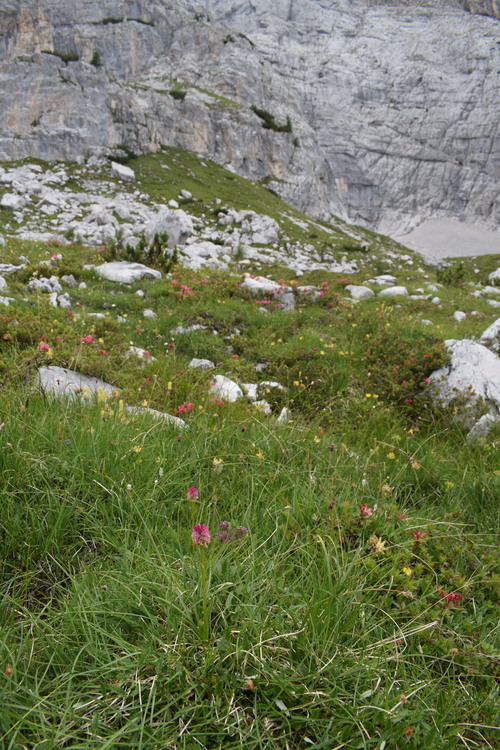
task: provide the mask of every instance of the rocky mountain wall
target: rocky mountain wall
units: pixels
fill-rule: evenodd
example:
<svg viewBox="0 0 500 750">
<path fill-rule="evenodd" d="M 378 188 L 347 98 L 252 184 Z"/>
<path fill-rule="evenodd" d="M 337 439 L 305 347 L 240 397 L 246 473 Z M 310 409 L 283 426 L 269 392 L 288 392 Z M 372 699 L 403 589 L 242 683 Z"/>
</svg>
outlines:
<svg viewBox="0 0 500 750">
<path fill-rule="evenodd" d="M 498 16 L 498 3 L 467 0 L 276 0 L 270 5 L 267 0 L 207 0 L 195 3 L 184 0 L 86 0 L 0 0 L 0 161 L 34 156 L 48 160 L 156 150 L 163 144 L 189 149 L 223 164 L 252 179 L 265 180 L 278 194 L 312 215 L 326 218 L 331 212 L 386 232 L 406 230 L 428 217 L 450 217 L 497 227 L 500 216 L 500 149 L 498 133 L 500 118 L 500 28 L 493 16 Z"/>
</svg>

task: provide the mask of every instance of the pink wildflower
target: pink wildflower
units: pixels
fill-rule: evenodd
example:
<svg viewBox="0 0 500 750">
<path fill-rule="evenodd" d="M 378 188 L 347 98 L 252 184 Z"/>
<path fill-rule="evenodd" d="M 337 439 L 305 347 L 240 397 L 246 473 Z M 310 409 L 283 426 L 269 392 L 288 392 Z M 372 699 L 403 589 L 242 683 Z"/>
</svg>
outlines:
<svg viewBox="0 0 500 750">
<path fill-rule="evenodd" d="M 362 517 L 365 516 L 371 516 L 373 512 L 373 508 L 369 508 L 366 503 L 364 503 L 359 505 L 360 512 Z"/>
<path fill-rule="evenodd" d="M 187 490 L 187 499 L 190 500 L 197 500 L 199 497 L 199 492 L 196 486 L 189 486 Z"/>
<path fill-rule="evenodd" d="M 194 405 L 192 402 L 185 402 L 177 408 L 177 412 L 180 413 L 186 413 L 192 410 Z"/>
<path fill-rule="evenodd" d="M 89 334 L 86 336 L 81 338 L 81 342 L 84 343 L 92 343 L 93 339 L 93 338 L 91 334 Z"/>
<path fill-rule="evenodd" d="M 202 546 L 206 548 L 211 541 L 210 533 L 206 525 L 202 524 L 197 524 L 193 527 L 191 536 L 193 544 Z"/>
<path fill-rule="evenodd" d="M 46 343 L 42 341 L 41 343 L 40 341 L 39 350 L 42 351 L 48 351 L 50 348 L 50 346 Z"/>
<path fill-rule="evenodd" d="M 422 539 L 426 536 L 426 533 L 421 531 L 418 527 L 415 532 L 410 532 L 414 539 L 418 541 Z"/>
<path fill-rule="evenodd" d="M 447 595 L 441 588 L 440 592 L 441 596 L 445 599 L 445 606 L 449 606 L 450 604 L 454 604 L 458 605 L 460 602 L 462 597 L 461 593 L 451 592 Z"/>
</svg>

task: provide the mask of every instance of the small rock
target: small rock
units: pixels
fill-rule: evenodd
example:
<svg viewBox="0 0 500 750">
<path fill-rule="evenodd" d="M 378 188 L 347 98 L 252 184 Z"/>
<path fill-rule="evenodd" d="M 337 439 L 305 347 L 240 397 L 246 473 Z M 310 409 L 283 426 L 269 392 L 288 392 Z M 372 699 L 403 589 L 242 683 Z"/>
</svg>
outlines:
<svg viewBox="0 0 500 750">
<path fill-rule="evenodd" d="M 441 301 L 442 300 L 438 297 L 436 296 L 431 299 L 431 303 L 435 305 L 439 305 Z"/>
<path fill-rule="evenodd" d="M 188 366 L 192 368 L 207 370 L 215 368 L 215 364 L 207 359 L 203 359 L 193 358 L 190 362 Z"/>
<path fill-rule="evenodd" d="M 0 201 L 0 207 L 6 208 L 14 210 L 18 210 L 24 207 L 25 203 L 25 199 L 21 196 L 14 193 L 5 193 L 2 197 Z"/>
<path fill-rule="evenodd" d="M 7 283 L 4 277 L 2 276 L 0 276 L 0 291 L 5 291 L 7 288 Z"/>
<path fill-rule="evenodd" d="M 258 397 L 257 391 L 258 387 L 258 384 L 248 383 L 243 383 L 242 386 L 245 391 L 245 394 L 248 399 L 252 401 L 256 401 Z"/>
<path fill-rule="evenodd" d="M 46 293 L 50 294 L 54 292 L 58 293 L 62 292 L 62 288 L 57 277 L 53 276 L 49 278 L 43 277 L 40 279 L 35 278 L 30 280 L 28 284 L 28 290 L 31 292 L 37 292 Z"/>
<path fill-rule="evenodd" d="M 499 418 L 489 414 L 485 414 L 477 421 L 469 432 L 466 437 L 467 441 L 471 442 L 481 438 L 486 438 L 490 434 L 492 426 L 497 423 L 499 423 Z"/>
<path fill-rule="evenodd" d="M 158 317 L 156 313 L 151 309 L 144 309 L 143 312 L 143 316 L 147 319 L 155 319 Z"/>
<path fill-rule="evenodd" d="M 390 287 L 394 286 L 397 280 L 393 275 L 387 274 L 383 274 L 375 277 L 374 282 L 381 286 L 385 286 Z"/>
<path fill-rule="evenodd" d="M 148 267 L 140 263 L 125 261 L 116 261 L 114 262 L 108 262 L 94 268 L 97 275 L 106 280 L 126 284 L 131 284 L 144 278 L 151 279 L 161 279 L 162 275 L 160 271 Z"/>
<path fill-rule="evenodd" d="M 72 305 L 70 297 L 68 293 L 64 293 L 57 296 L 57 300 L 59 307 L 60 307 L 64 309 L 69 309 L 73 306 Z"/>
<path fill-rule="evenodd" d="M 211 385 L 210 392 L 214 395 L 228 402 L 234 402 L 239 398 L 243 398 L 243 393 L 240 387 L 232 380 L 222 375 L 216 375 L 213 384 Z"/>
<path fill-rule="evenodd" d="M 25 266 L 23 265 L 25 264 L 17 266 L 9 263 L 0 263 L 0 274 L 3 275 L 9 274 L 21 269 Z"/>
<path fill-rule="evenodd" d="M 465 313 L 461 311 L 455 311 L 453 314 L 453 319 L 457 322 L 459 323 L 466 319 L 466 313 Z"/>
<path fill-rule="evenodd" d="M 149 351 L 142 348 L 131 345 L 128 351 L 125 355 L 125 357 L 135 356 L 144 362 L 156 361 L 156 358 L 151 355 Z"/>
<path fill-rule="evenodd" d="M 115 162 L 111 162 L 111 170 L 114 176 L 120 179 L 127 181 L 135 181 L 135 174 L 133 170 L 126 166 Z"/>
<path fill-rule="evenodd" d="M 184 189 L 181 189 L 179 193 L 179 197 L 186 200 L 191 200 L 192 198 L 192 194 L 188 191 Z"/>
<path fill-rule="evenodd" d="M 392 287 L 387 287 L 383 289 L 379 292 L 379 297 L 409 296 L 408 290 L 403 286 L 390 286 Z"/>
<path fill-rule="evenodd" d="M 137 414 L 148 414 L 157 419 L 161 419 L 181 429 L 189 429 L 188 425 L 183 420 L 178 417 L 149 408 L 148 407 L 132 406 L 127 405 L 125 409 L 128 413 Z"/>
<path fill-rule="evenodd" d="M 73 275 L 72 274 L 70 275 L 65 275 L 61 277 L 61 281 L 62 281 L 68 286 L 73 289 L 78 283 Z"/>
<path fill-rule="evenodd" d="M 135 294 L 140 298 L 142 299 L 146 296 L 144 291 L 142 290 L 137 290 Z"/>
<path fill-rule="evenodd" d="M 266 401 L 264 400 L 259 400 L 254 402 L 254 406 L 259 410 L 263 412 L 266 416 L 269 416 L 272 412 L 272 408 L 270 404 Z"/>
<path fill-rule="evenodd" d="M 500 284 L 500 268 L 489 274 L 488 279 L 491 284 L 495 286 Z"/>
<path fill-rule="evenodd" d="M 367 299 L 374 296 L 374 292 L 369 288 L 365 286 L 359 285 L 348 285 L 344 288 L 351 296 L 353 299 L 360 300 Z M 391 287 L 394 289 L 395 287 Z"/>
<path fill-rule="evenodd" d="M 287 407 L 283 407 L 279 415 L 276 420 L 277 424 L 285 424 L 291 421 L 292 416 L 291 412 Z"/>
</svg>

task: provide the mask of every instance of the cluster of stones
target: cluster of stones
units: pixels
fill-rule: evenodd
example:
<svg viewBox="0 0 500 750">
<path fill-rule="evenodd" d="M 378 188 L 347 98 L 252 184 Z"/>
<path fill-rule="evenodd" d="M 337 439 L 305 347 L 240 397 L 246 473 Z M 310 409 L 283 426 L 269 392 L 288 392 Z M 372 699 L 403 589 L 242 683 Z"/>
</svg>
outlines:
<svg viewBox="0 0 500 750">
<path fill-rule="evenodd" d="M 181 189 L 177 200 L 172 199 L 165 203 L 153 203 L 145 193 L 134 187 L 135 177 L 133 170 L 117 163 L 91 159 L 86 165 L 74 166 L 71 175 L 63 164 L 44 171 L 39 164 L 27 164 L 6 169 L 0 166 L 0 190 L 5 189 L 0 199 L 0 207 L 11 211 L 11 221 L 6 225 L 9 233 L 22 239 L 62 242 L 74 241 L 91 246 L 104 246 L 115 242 L 136 246 L 142 236 L 150 243 L 156 234 L 168 234 L 168 249 L 176 247 L 183 264 L 195 271 L 203 267 L 227 271 L 236 261 L 242 268 L 250 265 L 257 268 L 261 265 L 285 264 L 299 276 L 310 269 L 355 274 L 359 266 L 344 255 L 338 259 L 332 251 L 320 258 L 314 245 L 290 241 L 274 218 L 248 210 L 237 211 L 224 206 L 217 199 L 201 219 L 184 210 L 195 199 L 189 191 Z M 95 180 L 95 167 L 109 172 L 110 179 Z M 70 179 L 83 185 L 81 191 L 71 190 L 67 185 Z M 395 253 L 395 258 L 407 260 L 411 257 Z M 356 240 L 356 233 L 351 229 L 350 234 Z"/>
</svg>

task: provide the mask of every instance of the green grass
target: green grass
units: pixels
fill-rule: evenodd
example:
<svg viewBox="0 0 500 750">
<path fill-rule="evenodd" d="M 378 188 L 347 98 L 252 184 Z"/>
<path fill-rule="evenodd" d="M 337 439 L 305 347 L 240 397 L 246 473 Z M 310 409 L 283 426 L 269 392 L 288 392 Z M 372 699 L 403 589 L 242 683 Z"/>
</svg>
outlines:
<svg viewBox="0 0 500 750">
<path fill-rule="evenodd" d="M 470 283 L 497 267 L 495 258 L 466 259 L 464 283 L 439 289 L 440 308 L 428 301 L 372 299 L 356 306 L 344 298 L 344 276 L 314 270 L 298 282 L 325 285 L 318 303 L 303 301 L 288 314 L 269 304 L 270 315 L 237 287 L 238 276 L 175 267 L 172 278 L 125 287 L 101 281 L 82 266 L 101 257 L 94 248 L 8 241 L 1 260 L 14 262 L 21 253 L 30 257 L 30 268 L 8 277 L 8 293 L 20 300 L 0 313 L 0 634 L 0 748 L 140 749 L 335 748 L 490 748 L 498 746 L 498 560 L 500 475 L 498 430 L 485 440 L 468 444 L 461 426 L 425 398 L 425 377 L 445 360 L 444 338 L 476 336 L 498 316 L 485 300 L 472 297 Z M 277 216 L 295 213 L 267 191 L 178 151 L 134 162 L 142 189 L 154 199 L 176 197 L 181 187 L 194 193 L 188 212 L 205 214 L 218 196 L 227 204 Z M 36 369 L 50 363 L 104 378 L 122 391 L 111 399 L 56 402 L 33 387 Z M 72 273 L 89 288 L 72 290 L 72 315 L 25 291 L 28 280 L 54 252 L 63 252 L 52 273 Z M 279 380 L 287 392 L 261 387 L 274 412 L 268 419 L 248 401 L 217 404 L 209 390 L 213 373 L 228 375 L 241 383 Z M 187 430 L 124 411 L 123 402 L 183 416 Z M 435 280 L 435 271 L 415 263 L 396 274 L 412 290 Z M 193 523 L 206 523 L 213 538 L 205 553 L 207 587 L 201 576 L 201 549 L 190 541 Z M 352 280 L 361 284 L 383 261 L 384 238 L 373 238 L 381 254 Z M 192 356 L 211 358 L 216 370 L 201 373 L 187 367 Z M 157 361 L 125 358 L 131 343 L 147 349 Z M 277 266 L 264 274 L 293 281 L 294 273 Z M 476 313 L 458 326 L 451 317 L 456 308 Z M 173 328 L 202 323 L 206 330 L 171 335 Z M 286 405 L 293 421 L 278 426 L 275 416 Z M 231 541 L 219 542 L 220 522 L 230 523 Z M 190 485 L 200 490 L 197 502 L 185 498 Z M 142 309 L 154 308 L 159 318 L 145 321 Z M 290 223 L 296 240 L 310 233 Z M 191 287 L 191 297 L 179 293 L 180 283 Z M 253 365 L 264 362 L 268 369 L 258 374 Z M 89 312 L 105 312 L 105 319 L 88 317 Z M 249 530 L 235 539 L 237 526 Z M 157 166 L 168 157 L 169 171 Z"/>
</svg>

